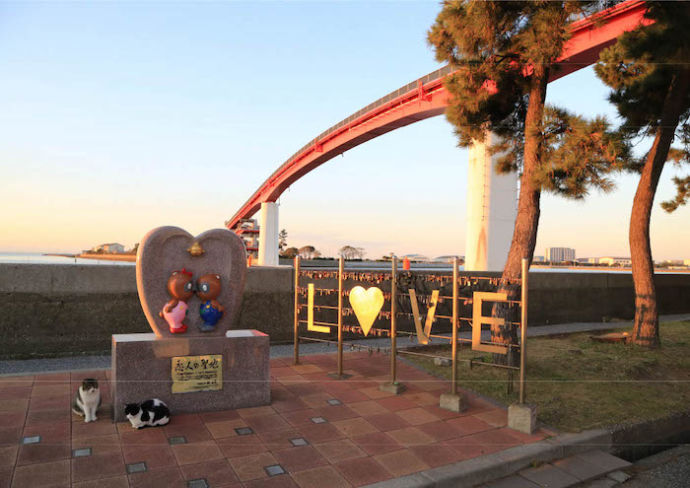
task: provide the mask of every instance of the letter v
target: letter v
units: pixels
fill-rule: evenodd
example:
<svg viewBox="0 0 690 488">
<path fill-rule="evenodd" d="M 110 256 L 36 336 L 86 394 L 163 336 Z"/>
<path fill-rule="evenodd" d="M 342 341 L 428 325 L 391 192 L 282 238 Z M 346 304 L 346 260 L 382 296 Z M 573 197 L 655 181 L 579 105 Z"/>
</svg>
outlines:
<svg viewBox="0 0 690 488">
<path fill-rule="evenodd" d="M 409 289 L 412 311 L 414 319 L 418 341 L 421 344 L 429 344 L 429 336 L 435 317 L 436 308 L 438 303 L 439 290 L 433 290 L 431 296 L 430 305 L 428 310 L 424 330 L 422 327 L 415 289 Z"/>
</svg>

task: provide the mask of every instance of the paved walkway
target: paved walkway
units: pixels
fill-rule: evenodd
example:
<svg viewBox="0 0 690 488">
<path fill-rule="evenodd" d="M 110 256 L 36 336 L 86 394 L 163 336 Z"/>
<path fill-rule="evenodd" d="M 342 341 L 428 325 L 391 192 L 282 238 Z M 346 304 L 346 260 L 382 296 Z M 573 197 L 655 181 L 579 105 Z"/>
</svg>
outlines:
<svg viewBox="0 0 690 488">
<path fill-rule="evenodd" d="M 379 391 L 378 385 L 387 380 L 389 359 L 387 355 L 356 352 L 346 353 L 345 365 L 352 378 L 346 381 L 334 381 L 326 374 L 335 369 L 335 355 L 322 353 L 330 349 L 320 344 L 303 344 L 303 365 L 291 366 L 292 345 L 271 347 L 272 405 L 202 414 L 175 415 L 168 426 L 134 432 L 128 423 L 113 424 L 109 419 L 113 408 L 108 384 L 110 357 L 0 362 L 0 372 L 11 374 L 0 378 L 0 488 L 73 487 L 77 488 L 172 487 L 346 487 L 379 483 L 386 486 L 428 486 L 430 480 L 475 479 L 480 483 L 525 468 L 535 459 L 547 461 L 563 457 L 562 439 L 543 429 L 530 436 L 506 428 L 506 411 L 469 393 L 464 393 L 470 407 L 459 415 L 437 407 L 440 393 L 447 392 L 449 384 L 402 362 L 398 363 L 399 379 L 409 387 L 399 396 Z M 101 380 L 103 403 L 97 422 L 87 424 L 70 412 L 70 401 L 82 378 L 93 375 Z M 570 324 L 530 329 L 530 336 L 630 327 L 631 323 L 610 323 Z M 585 435 L 579 442 L 587 449 L 606 448 L 606 443 Z M 387 346 L 388 339 L 361 341 L 368 345 Z M 690 315 L 665 316 L 663 320 L 689 320 Z M 532 470 L 520 473 L 522 482 L 534 478 Z M 68 370 L 60 373 L 42 373 L 46 368 Z M 502 466 L 504 474 L 494 474 Z"/>
<path fill-rule="evenodd" d="M 0 487 L 24 488 L 55 487 L 256 487 L 337 487 L 358 486 L 379 482 L 538 441 L 551 433 L 540 431 L 530 436 L 506 428 L 506 411 L 467 393 L 469 408 L 460 414 L 438 408 L 439 395 L 448 390 L 448 383 L 400 362 L 399 377 L 409 388 L 399 396 L 380 391 L 377 386 L 388 378 L 389 356 L 356 352 L 345 354 L 346 368 L 354 376 L 346 381 L 334 381 L 326 375 L 335 368 L 334 355 L 304 356 L 302 365 L 292 366 L 287 358 L 271 360 L 272 404 L 268 406 L 201 414 L 175 415 L 168 426 L 134 431 L 128 423 L 113 424 L 109 419 L 112 408 L 106 370 L 0 378 Z M 89 374 L 100 378 L 103 401 L 98 421 L 87 424 L 70 412 L 70 401 L 81 380 Z"/>
</svg>

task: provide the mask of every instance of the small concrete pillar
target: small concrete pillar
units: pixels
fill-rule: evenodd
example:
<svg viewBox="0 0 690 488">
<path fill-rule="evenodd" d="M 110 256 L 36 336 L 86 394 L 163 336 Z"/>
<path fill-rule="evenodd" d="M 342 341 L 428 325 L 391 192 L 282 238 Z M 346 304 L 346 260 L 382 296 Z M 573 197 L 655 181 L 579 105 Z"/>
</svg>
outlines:
<svg viewBox="0 0 690 488">
<path fill-rule="evenodd" d="M 397 395 L 398 395 L 406 391 L 406 386 L 401 383 L 397 382 L 394 383 L 388 382 L 379 385 L 379 390 L 383 392 L 391 393 Z"/>
<path fill-rule="evenodd" d="M 517 173 L 499 174 L 495 173 L 495 163 L 500 154 L 491 155 L 488 149 L 497 138 L 496 134 L 488 133 L 483 143 L 475 142 L 469 151 L 467 198 L 467 216 L 465 258 L 465 271 L 502 271 L 504 267 L 511 244 L 517 210 Z"/>
<path fill-rule="evenodd" d="M 260 217 L 259 247 L 258 260 L 258 265 L 263 266 L 279 266 L 279 221 L 278 204 L 275 202 L 265 202 L 261 204 Z"/>
<path fill-rule="evenodd" d="M 536 406 L 527 404 L 511 404 L 508 409 L 508 427 L 510 428 L 526 434 L 532 434 L 536 429 Z"/>
<path fill-rule="evenodd" d="M 465 409 L 465 405 L 461 394 L 444 393 L 440 395 L 439 404 L 440 408 L 452 411 L 458 413 Z"/>
</svg>

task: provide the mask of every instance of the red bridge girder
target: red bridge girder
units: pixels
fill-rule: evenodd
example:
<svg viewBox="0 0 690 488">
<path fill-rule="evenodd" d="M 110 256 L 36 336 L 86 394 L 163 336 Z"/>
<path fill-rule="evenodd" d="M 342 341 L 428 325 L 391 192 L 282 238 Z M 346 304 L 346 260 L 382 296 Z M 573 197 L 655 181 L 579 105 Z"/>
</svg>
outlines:
<svg viewBox="0 0 690 488">
<path fill-rule="evenodd" d="M 225 224 L 230 229 L 234 229 L 241 219 L 249 218 L 257 212 L 263 202 L 275 202 L 290 185 L 309 172 L 340 154 L 369 140 L 396 129 L 443 113 L 448 103 L 449 95 L 443 84 L 444 78 L 453 71 L 450 67 L 446 66 L 406 85 L 365 107 L 322 133 L 298 151 L 276 170 Z M 571 24 L 571 37 L 564 47 L 562 55 L 556 65 L 560 68 L 553 71 L 550 81 L 553 81 L 594 63 L 598 60 L 599 52 L 614 42 L 622 33 L 651 22 L 643 17 L 647 8 L 643 0 L 630 0 Z"/>
</svg>

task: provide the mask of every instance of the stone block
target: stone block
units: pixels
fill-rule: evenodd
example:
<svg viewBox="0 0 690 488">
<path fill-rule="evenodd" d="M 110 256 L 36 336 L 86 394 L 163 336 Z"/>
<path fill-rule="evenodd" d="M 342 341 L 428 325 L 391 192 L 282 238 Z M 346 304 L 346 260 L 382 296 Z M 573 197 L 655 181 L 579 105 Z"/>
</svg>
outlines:
<svg viewBox="0 0 690 488">
<path fill-rule="evenodd" d="M 462 396 L 457 394 L 445 393 L 441 394 L 439 404 L 440 408 L 446 409 L 458 413 L 462 411 L 465 407 Z"/>
<path fill-rule="evenodd" d="M 168 405 L 173 416 L 178 413 L 193 413 L 250 407 L 270 404 L 269 347 L 269 336 L 255 330 L 230 330 L 223 336 L 194 336 L 167 338 L 156 338 L 155 334 L 118 334 L 112 336 L 112 377 L 113 413 L 115 422 L 125 420 L 123 408 L 126 403 L 139 403 L 150 398 L 159 398 Z M 222 389 L 213 391 L 196 391 L 184 393 L 172 393 L 172 358 L 182 356 L 202 356 L 206 355 L 222 355 Z"/>
<path fill-rule="evenodd" d="M 396 382 L 394 383 L 384 383 L 379 386 L 379 390 L 382 391 L 392 393 L 397 395 L 400 394 L 406 390 L 406 386 L 400 383 Z"/>
<path fill-rule="evenodd" d="M 582 481 L 586 481 L 601 477 L 609 471 L 603 468 L 588 462 L 575 455 L 563 459 L 555 461 L 552 464 L 562 470 L 574 476 Z"/>
<path fill-rule="evenodd" d="M 609 478 L 619 483 L 623 483 L 629 479 L 631 478 L 631 476 L 624 472 L 619 470 L 620 471 L 615 471 L 607 474 L 608 478 Z"/>
<path fill-rule="evenodd" d="M 539 486 L 553 488 L 566 488 L 580 483 L 580 480 L 566 472 L 550 464 L 545 464 L 545 465 L 524 470 L 519 473 L 520 476 L 538 485 Z"/>
<path fill-rule="evenodd" d="M 631 466 L 631 463 L 601 450 L 594 450 L 577 454 L 578 457 L 603 469 L 609 471 L 619 470 Z"/>
<path fill-rule="evenodd" d="M 532 434 L 536 429 L 536 406 L 525 404 L 514 404 L 509 406 L 508 413 L 508 427 L 527 434 Z"/>
<path fill-rule="evenodd" d="M 436 357 L 433 359 L 434 365 L 444 367 L 450 367 L 452 364 L 452 360 L 448 358 L 442 358 Z"/>
</svg>

